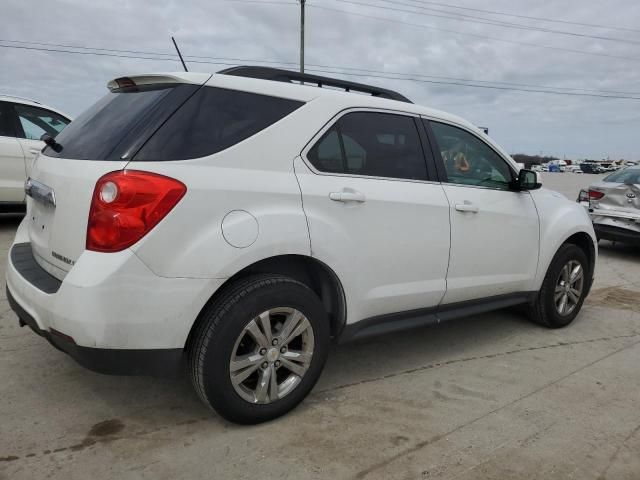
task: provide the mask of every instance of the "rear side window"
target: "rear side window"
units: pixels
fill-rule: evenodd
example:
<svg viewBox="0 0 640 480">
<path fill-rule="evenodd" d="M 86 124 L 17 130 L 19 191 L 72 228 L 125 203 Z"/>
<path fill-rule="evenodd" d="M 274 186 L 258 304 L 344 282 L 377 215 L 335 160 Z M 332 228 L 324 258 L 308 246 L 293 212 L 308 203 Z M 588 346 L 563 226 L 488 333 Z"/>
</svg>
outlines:
<svg viewBox="0 0 640 480">
<path fill-rule="evenodd" d="M 309 152 L 307 156 L 316 169 L 323 172 L 406 179 L 427 180 L 426 164 L 416 124 L 412 117 L 394 114 L 371 112 L 353 112 L 345 115 L 328 131 L 320 139 Z"/>
<path fill-rule="evenodd" d="M 156 133 L 144 146 L 135 157 L 135 161 L 159 161 L 189 159 L 207 156 L 224 150 L 258 133 L 286 116 L 301 106 L 303 102 L 252 93 L 213 87 L 203 87 L 180 108 Z"/>
<path fill-rule="evenodd" d="M 14 104 L 14 108 L 19 120 L 22 131 L 22 137 L 28 139 L 35 140 L 39 140 L 42 135 L 46 133 L 55 138 L 69 123 L 68 119 L 54 112 L 45 109 L 22 104 Z"/>
<path fill-rule="evenodd" d="M 191 84 L 157 84 L 124 88 L 111 91 L 72 122 L 55 138 L 61 147 L 56 151 L 47 146 L 43 153 L 49 156 L 73 159 L 100 160 L 112 160 L 129 159 L 173 112 L 201 87 Z"/>
</svg>

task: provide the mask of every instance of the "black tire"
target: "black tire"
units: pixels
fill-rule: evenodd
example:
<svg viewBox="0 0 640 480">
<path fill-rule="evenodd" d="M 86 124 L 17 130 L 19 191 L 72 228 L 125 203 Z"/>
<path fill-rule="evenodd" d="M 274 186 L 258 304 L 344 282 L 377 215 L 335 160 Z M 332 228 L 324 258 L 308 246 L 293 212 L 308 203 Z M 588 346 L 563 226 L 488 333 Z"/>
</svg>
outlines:
<svg viewBox="0 0 640 480">
<path fill-rule="evenodd" d="M 532 321 L 549 328 L 561 328 L 570 324 L 579 313 L 586 296 L 589 290 L 591 279 L 591 275 L 590 266 L 585 252 L 577 246 L 572 244 L 563 244 L 556 253 L 548 269 L 541 288 L 534 302 L 529 305 L 529 316 Z M 554 299 L 556 284 L 560 275 L 562 268 L 571 260 L 579 262 L 582 266 L 584 278 L 584 283 L 579 300 L 575 308 L 568 315 L 561 315 L 556 307 Z"/>
<path fill-rule="evenodd" d="M 192 382 L 196 391 L 203 402 L 229 421 L 242 424 L 256 424 L 279 417 L 297 406 L 309 393 L 319 378 L 327 358 L 330 334 L 328 317 L 325 309 L 316 294 L 304 284 L 285 276 L 264 274 L 251 276 L 240 280 L 226 287 L 216 299 L 205 307 L 199 318 L 199 326 L 189 351 L 189 360 Z M 236 341 L 247 324 L 263 312 L 276 307 L 293 307 L 308 319 L 313 329 L 314 345 L 313 355 L 308 369 L 297 386 L 284 397 L 267 404 L 250 403 L 236 392 L 231 381 L 229 364 Z"/>
</svg>

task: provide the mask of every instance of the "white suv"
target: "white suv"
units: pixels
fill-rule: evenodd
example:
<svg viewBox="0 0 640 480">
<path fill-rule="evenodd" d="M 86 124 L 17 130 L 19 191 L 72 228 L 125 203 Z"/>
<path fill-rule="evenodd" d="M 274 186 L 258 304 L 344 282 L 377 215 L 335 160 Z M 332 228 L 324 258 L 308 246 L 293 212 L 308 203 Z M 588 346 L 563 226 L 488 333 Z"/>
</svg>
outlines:
<svg viewBox="0 0 640 480">
<path fill-rule="evenodd" d="M 28 211 L 16 234 L 7 269 L 7 296 L 22 322 L 93 371 L 118 374 L 172 374 L 187 366 L 201 400 L 231 421 L 246 423 L 265 421 L 289 411 L 309 393 L 322 371 L 330 340 L 343 341 L 524 304 L 534 320 L 548 327 L 564 327 L 576 317 L 591 286 L 597 252 L 595 235 L 587 213 L 577 204 L 539 186 L 535 172 L 518 170 L 512 158 L 476 127 L 457 117 L 413 104 L 400 94 L 360 84 L 266 68 L 238 67 L 217 74 L 171 73 L 119 78 L 107 84 L 111 92 L 69 125 L 37 158 L 27 185 Z"/>
<path fill-rule="evenodd" d="M 30 173 L 33 159 L 46 144 L 40 140 L 42 135 L 46 134 L 53 138 L 71 121 L 68 117 L 60 112 L 37 102 L 22 98 L 4 95 L 0 95 L 0 213 L 23 211 L 25 206 L 25 195 L 24 184 Z"/>
</svg>

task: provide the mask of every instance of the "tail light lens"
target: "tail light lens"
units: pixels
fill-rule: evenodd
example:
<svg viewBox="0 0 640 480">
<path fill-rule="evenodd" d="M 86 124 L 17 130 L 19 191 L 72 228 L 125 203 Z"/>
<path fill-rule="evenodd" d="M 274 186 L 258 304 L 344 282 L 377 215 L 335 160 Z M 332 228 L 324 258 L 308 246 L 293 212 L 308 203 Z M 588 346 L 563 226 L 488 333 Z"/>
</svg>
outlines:
<svg viewBox="0 0 640 480">
<path fill-rule="evenodd" d="M 186 186 L 177 180 L 164 176 L 147 172 L 130 170 L 107 173 L 97 181 L 94 191 L 88 220 L 86 250 L 105 252 L 117 252 L 129 247 L 142 238 L 170 212 L 187 191 Z"/>
<path fill-rule="evenodd" d="M 590 189 L 589 192 L 589 199 L 592 200 L 598 200 L 602 198 L 605 194 L 602 192 Z"/>
</svg>

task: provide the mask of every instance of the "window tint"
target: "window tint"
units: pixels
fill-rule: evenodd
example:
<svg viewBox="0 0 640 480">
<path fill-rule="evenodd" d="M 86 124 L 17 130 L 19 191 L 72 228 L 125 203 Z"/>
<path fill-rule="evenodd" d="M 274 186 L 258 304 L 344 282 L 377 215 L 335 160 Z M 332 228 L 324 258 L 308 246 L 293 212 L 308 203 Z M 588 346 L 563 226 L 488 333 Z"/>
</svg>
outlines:
<svg viewBox="0 0 640 480">
<path fill-rule="evenodd" d="M 13 126 L 13 122 L 11 109 L 9 105 L 0 101 L 0 136 L 16 137 L 15 132 Z"/>
<path fill-rule="evenodd" d="M 408 179 L 418 179 L 423 180 L 427 178 L 426 164 L 414 118 L 401 115 L 369 112 L 353 112 L 345 115 L 320 139 L 308 153 L 308 158 L 315 168 L 324 172 Z"/>
<path fill-rule="evenodd" d="M 328 130 L 309 153 L 308 157 L 314 166 L 321 171 L 335 173 L 344 173 L 344 161 L 338 132 L 335 126 Z"/>
<path fill-rule="evenodd" d="M 239 91 L 210 87 L 204 87 L 189 99 L 156 133 L 139 152 L 134 160 L 147 161 L 170 160 L 197 158 L 213 154 L 230 147 L 270 126 L 301 106 L 303 102 Z"/>
<path fill-rule="evenodd" d="M 157 84 L 151 85 L 118 89 L 110 92 L 72 122 L 55 139 L 62 147 L 58 152 L 47 146 L 44 151 L 45 155 L 74 159 L 99 160 L 118 160 L 122 158 L 130 158 L 140 147 L 175 110 L 200 87 L 196 85 L 186 84 Z"/>
<path fill-rule="evenodd" d="M 509 189 L 509 183 L 513 178 L 512 170 L 504 160 L 492 149 L 477 137 L 462 129 L 437 122 L 430 122 L 431 127 L 438 145 L 445 168 L 449 183 L 491 187 L 502 189 Z"/>
<path fill-rule="evenodd" d="M 22 104 L 13 104 L 19 119 L 24 134 L 24 138 L 35 140 L 39 140 L 42 134 L 46 133 L 53 137 L 57 136 L 68 124 L 69 120 L 62 116 L 51 111 L 40 108 Z"/>
<path fill-rule="evenodd" d="M 604 182 L 619 183 L 636 184 L 640 184 L 640 169 L 636 168 L 628 168 L 619 170 L 611 174 L 603 179 Z"/>
</svg>

